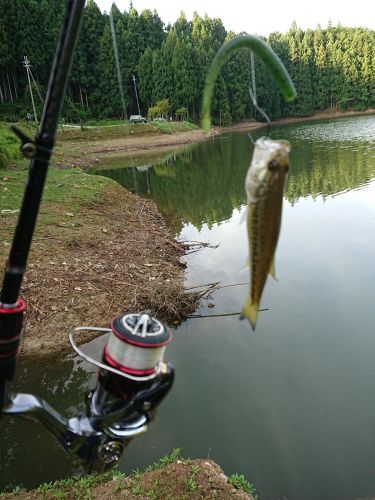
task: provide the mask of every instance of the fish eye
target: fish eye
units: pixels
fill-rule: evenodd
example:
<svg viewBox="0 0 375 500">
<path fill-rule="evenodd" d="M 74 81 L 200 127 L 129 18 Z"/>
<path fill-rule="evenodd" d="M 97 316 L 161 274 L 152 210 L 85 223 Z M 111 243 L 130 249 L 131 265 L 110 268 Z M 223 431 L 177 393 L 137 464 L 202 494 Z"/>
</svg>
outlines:
<svg viewBox="0 0 375 500">
<path fill-rule="evenodd" d="M 271 171 L 274 171 L 278 169 L 278 164 L 277 160 L 271 160 L 268 165 L 268 169 Z"/>
</svg>

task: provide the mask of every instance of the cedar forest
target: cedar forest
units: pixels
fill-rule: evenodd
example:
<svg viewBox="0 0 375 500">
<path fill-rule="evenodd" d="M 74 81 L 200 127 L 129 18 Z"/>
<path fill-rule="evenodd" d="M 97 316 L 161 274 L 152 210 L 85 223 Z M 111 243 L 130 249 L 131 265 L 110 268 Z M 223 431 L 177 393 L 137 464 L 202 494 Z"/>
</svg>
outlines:
<svg viewBox="0 0 375 500">
<path fill-rule="evenodd" d="M 190 22 L 183 12 L 174 24 L 165 26 L 156 11 L 145 10 L 140 13 L 130 3 L 129 10 L 122 13 L 114 4 L 112 10 L 116 34 L 127 114 L 138 113 L 132 75 L 136 76 L 141 112 L 146 116 L 157 102 L 164 101 L 169 107 L 169 114 L 198 122 L 205 76 L 215 54 L 224 41 L 234 36 L 233 32 L 227 32 L 221 20 L 195 14 Z M 296 86 L 298 97 L 290 104 L 285 102 L 260 61 L 256 61 L 255 69 L 258 103 L 272 119 L 293 115 L 303 116 L 328 108 L 361 110 L 375 106 L 375 31 L 363 28 L 329 27 L 303 31 L 294 23 L 286 34 L 272 33 L 266 40 L 284 63 Z M 0 0 L 0 120 L 13 121 L 24 118 L 31 108 L 27 76 L 21 61 L 25 55 L 29 58 L 34 76 L 41 94 L 45 93 L 55 46 L 64 13 L 64 3 L 60 0 Z M 86 7 L 63 113 L 67 120 L 77 121 L 94 118 L 121 117 L 122 109 L 119 94 L 112 39 L 108 14 L 103 14 L 93 0 L 88 0 Z M 223 67 L 215 88 L 213 103 L 213 123 L 226 124 L 257 116 L 249 95 L 249 86 L 252 78 L 250 51 L 240 49 Z"/>
</svg>

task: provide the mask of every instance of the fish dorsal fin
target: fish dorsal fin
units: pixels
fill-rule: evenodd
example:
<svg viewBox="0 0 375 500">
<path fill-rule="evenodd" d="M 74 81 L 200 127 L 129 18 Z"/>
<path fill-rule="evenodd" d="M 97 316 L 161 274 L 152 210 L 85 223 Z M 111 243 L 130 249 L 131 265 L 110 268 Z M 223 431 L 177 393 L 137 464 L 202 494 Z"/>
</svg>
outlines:
<svg viewBox="0 0 375 500">
<path fill-rule="evenodd" d="M 269 273 L 275 281 L 278 281 L 276 277 L 275 266 L 275 256 L 272 257 L 274 258 L 272 258 L 269 270 Z"/>
</svg>

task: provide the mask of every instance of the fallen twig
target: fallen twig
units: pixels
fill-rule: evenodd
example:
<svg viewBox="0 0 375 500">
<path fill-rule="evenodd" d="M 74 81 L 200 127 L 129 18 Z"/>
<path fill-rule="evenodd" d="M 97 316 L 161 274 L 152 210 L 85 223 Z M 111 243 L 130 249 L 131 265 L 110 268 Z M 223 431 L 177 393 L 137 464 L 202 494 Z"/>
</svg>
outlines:
<svg viewBox="0 0 375 500">
<path fill-rule="evenodd" d="M 191 318 L 201 318 L 218 317 L 222 317 L 239 315 L 242 313 L 240 312 L 235 312 L 233 313 L 214 314 L 208 315 L 190 315 L 186 316 L 190 319 Z M 259 312 L 269 311 L 269 308 L 263 308 L 265 309 L 260 309 Z"/>
<path fill-rule="evenodd" d="M 191 241 L 177 240 L 177 241 L 190 249 L 194 251 L 196 251 L 203 248 L 209 248 L 214 249 L 218 248 L 221 244 L 213 244 L 211 243 L 198 241 L 192 240 Z"/>
<path fill-rule="evenodd" d="M 225 285 L 216 286 L 221 282 L 215 282 L 213 283 L 199 285 L 195 285 L 188 287 L 185 288 L 185 290 L 192 290 L 201 288 L 205 288 L 210 287 L 211 289 L 214 285 L 216 289 L 220 289 L 225 288 L 237 286 L 249 285 L 249 282 L 243 282 Z"/>
</svg>

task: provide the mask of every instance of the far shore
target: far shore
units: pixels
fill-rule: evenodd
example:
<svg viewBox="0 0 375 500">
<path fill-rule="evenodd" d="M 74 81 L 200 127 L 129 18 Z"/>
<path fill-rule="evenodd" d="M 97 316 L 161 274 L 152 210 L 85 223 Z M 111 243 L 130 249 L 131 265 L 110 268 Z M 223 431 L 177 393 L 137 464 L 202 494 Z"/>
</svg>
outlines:
<svg viewBox="0 0 375 500">
<path fill-rule="evenodd" d="M 209 135 L 205 134 L 202 129 L 198 128 L 191 130 L 187 130 L 166 134 L 154 129 L 151 134 L 149 129 L 141 129 L 142 125 L 135 125 L 136 129 L 122 135 L 120 126 L 117 134 L 113 134 L 113 126 L 111 136 L 106 134 L 107 130 L 103 128 L 94 136 L 86 137 L 85 132 L 79 133 L 72 139 L 61 134 L 58 140 L 57 151 L 54 164 L 59 167 L 75 165 L 87 170 L 94 167 L 99 169 L 109 163 L 115 163 L 121 159 L 134 157 L 148 159 L 182 147 L 186 145 L 197 143 L 206 140 L 211 137 L 225 133 L 236 132 L 258 129 L 266 126 L 264 122 L 259 122 L 251 120 L 224 127 L 213 126 Z M 333 119 L 353 116 L 375 114 L 375 109 L 369 109 L 364 111 L 352 111 L 340 112 L 336 110 L 329 110 L 318 112 L 311 116 L 283 118 L 272 122 L 272 126 L 328 119 Z"/>
<path fill-rule="evenodd" d="M 375 114 L 375 109 L 371 108 L 363 111 L 354 111 L 354 110 L 342 112 L 335 110 L 320 111 L 313 114 L 314 115 L 299 117 L 288 117 L 273 121 L 271 125 L 284 125 L 301 122 L 305 122 L 329 119 L 343 118 L 353 116 L 370 115 Z M 261 128 L 267 125 L 263 122 L 246 121 L 226 127 L 220 127 L 219 130 L 221 133 L 225 132 L 244 131 L 251 129 Z"/>
</svg>

